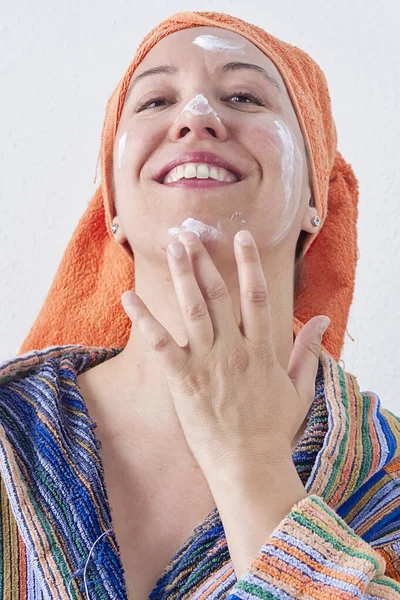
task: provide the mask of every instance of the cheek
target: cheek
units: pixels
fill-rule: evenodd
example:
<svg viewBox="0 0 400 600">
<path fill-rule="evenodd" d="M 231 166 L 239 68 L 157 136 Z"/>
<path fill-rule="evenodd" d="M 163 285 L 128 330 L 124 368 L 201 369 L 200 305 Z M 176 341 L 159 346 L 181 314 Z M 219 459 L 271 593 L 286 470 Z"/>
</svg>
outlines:
<svg viewBox="0 0 400 600">
<path fill-rule="evenodd" d="M 141 125 L 129 126 L 129 122 L 123 128 L 119 128 L 116 140 L 114 146 L 114 160 L 116 179 L 124 179 L 128 175 L 130 180 L 133 175 L 139 178 L 142 168 L 155 148 L 159 146 L 163 137 L 160 126 L 151 128 L 147 125 Z"/>
<path fill-rule="evenodd" d="M 253 156 L 258 161 L 261 170 L 260 195 L 258 201 L 258 217 L 263 226 L 264 240 L 268 245 L 274 245 L 288 235 L 296 218 L 299 207 L 302 185 L 303 164 L 301 155 L 295 139 L 284 122 L 274 117 L 273 122 L 259 120 L 256 125 L 247 128 L 247 143 L 251 143 L 250 150 Z"/>
<path fill-rule="evenodd" d="M 251 152 L 260 163 L 261 164 L 274 158 L 274 162 L 278 164 L 280 160 L 281 152 L 281 146 L 276 127 L 273 122 L 260 119 L 257 123 L 251 124 L 247 129 L 247 136 L 251 146 Z"/>
</svg>

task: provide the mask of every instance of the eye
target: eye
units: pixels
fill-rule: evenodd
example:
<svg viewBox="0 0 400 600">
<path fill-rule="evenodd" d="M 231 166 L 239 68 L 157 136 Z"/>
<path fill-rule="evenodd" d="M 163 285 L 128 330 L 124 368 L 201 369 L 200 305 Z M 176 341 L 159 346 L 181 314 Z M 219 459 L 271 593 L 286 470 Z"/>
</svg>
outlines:
<svg viewBox="0 0 400 600">
<path fill-rule="evenodd" d="M 265 105 L 263 101 L 258 95 L 251 92 L 235 92 L 228 97 L 232 98 L 236 97 L 237 98 L 247 98 L 252 100 L 252 102 L 262 106 Z M 248 104 L 248 102 L 239 102 L 237 103 L 244 104 Z"/>
<path fill-rule="evenodd" d="M 264 102 L 257 94 L 250 92 L 235 92 L 228 97 L 230 98 L 245 98 L 249 99 L 254 103 L 260 106 L 264 106 Z M 154 104 L 167 101 L 166 97 L 160 96 L 156 96 L 158 97 L 151 98 L 138 106 L 135 112 L 139 112 L 143 110 L 147 110 L 151 108 L 156 108 L 156 106 L 150 106 Z M 241 104 L 248 104 L 248 102 L 235 102 Z"/>
<path fill-rule="evenodd" d="M 167 99 L 164 97 L 153 97 L 155 98 L 151 98 L 143 103 L 142 103 L 137 107 L 136 112 L 139 112 L 150 107 L 150 105 L 154 103 L 161 102 L 165 101 Z"/>
</svg>

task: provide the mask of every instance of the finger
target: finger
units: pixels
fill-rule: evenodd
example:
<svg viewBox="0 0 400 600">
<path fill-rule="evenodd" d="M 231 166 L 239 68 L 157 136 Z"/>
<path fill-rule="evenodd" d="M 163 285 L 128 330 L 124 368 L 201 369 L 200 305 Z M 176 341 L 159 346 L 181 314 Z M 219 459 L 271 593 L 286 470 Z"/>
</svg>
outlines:
<svg viewBox="0 0 400 600">
<path fill-rule="evenodd" d="M 263 356 L 273 356 L 273 346 L 271 330 L 271 319 L 267 285 L 258 250 L 253 237 L 248 230 L 241 230 L 235 237 L 235 254 L 237 263 L 240 288 L 242 327 L 244 337 L 253 343 Z"/>
<path fill-rule="evenodd" d="M 196 234 L 192 232 L 185 232 L 178 237 L 185 245 L 195 276 L 204 299 L 207 305 L 213 328 L 214 334 L 214 340 L 218 337 L 223 337 L 227 344 L 235 342 L 242 343 L 242 336 L 238 326 L 230 295 L 226 285 L 223 279 L 205 247 Z"/>
<path fill-rule="evenodd" d="M 204 350 L 208 351 L 212 348 L 214 341 L 214 331 L 212 322 L 209 314 L 207 305 L 193 271 L 192 266 L 183 244 L 178 242 L 174 242 L 168 246 L 168 261 L 179 306 L 182 313 L 183 319 L 188 338 L 190 349 L 195 352 Z M 177 256 L 173 254 L 173 249 L 180 250 L 181 255 Z"/>
<path fill-rule="evenodd" d="M 297 335 L 290 358 L 287 373 L 297 391 L 299 396 L 305 402 L 307 411 L 315 396 L 315 385 L 321 350 L 323 333 L 329 325 L 330 321 L 329 317 L 323 316 L 319 316 L 311 318 L 304 326 Z M 320 323 L 323 327 L 319 328 Z"/>
<path fill-rule="evenodd" d="M 157 321 L 137 294 L 130 290 L 123 293 L 121 297 L 121 302 L 126 313 L 145 340 L 151 349 L 157 352 L 163 364 L 162 365 L 166 372 L 171 375 L 179 373 L 184 367 L 188 359 L 188 354 L 186 349 L 179 346 L 165 328 Z"/>
</svg>

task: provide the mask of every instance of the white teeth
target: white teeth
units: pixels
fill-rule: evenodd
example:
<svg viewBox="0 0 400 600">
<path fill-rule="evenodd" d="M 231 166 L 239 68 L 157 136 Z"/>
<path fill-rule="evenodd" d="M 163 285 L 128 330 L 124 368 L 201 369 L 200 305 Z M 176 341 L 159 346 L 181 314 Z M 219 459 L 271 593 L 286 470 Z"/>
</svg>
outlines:
<svg viewBox="0 0 400 600">
<path fill-rule="evenodd" d="M 209 170 L 209 176 L 213 179 L 217 180 L 218 178 L 218 171 L 216 167 L 215 166 L 211 166 L 211 168 Z"/>
<path fill-rule="evenodd" d="M 172 169 L 164 178 L 162 182 L 164 184 L 180 180 L 184 178 L 189 179 L 191 178 L 206 179 L 210 178 L 219 181 L 235 182 L 239 180 L 233 173 L 223 168 L 217 167 L 214 165 L 199 163 L 189 163 L 182 165 L 180 165 Z"/>
<path fill-rule="evenodd" d="M 184 178 L 188 179 L 189 178 L 195 178 L 196 176 L 196 168 L 194 164 L 186 164 L 185 167 L 184 174 Z"/>
<path fill-rule="evenodd" d="M 209 169 L 206 165 L 202 164 L 199 164 L 197 168 L 197 178 L 204 179 L 208 179 L 209 175 Z"/>
</svg>

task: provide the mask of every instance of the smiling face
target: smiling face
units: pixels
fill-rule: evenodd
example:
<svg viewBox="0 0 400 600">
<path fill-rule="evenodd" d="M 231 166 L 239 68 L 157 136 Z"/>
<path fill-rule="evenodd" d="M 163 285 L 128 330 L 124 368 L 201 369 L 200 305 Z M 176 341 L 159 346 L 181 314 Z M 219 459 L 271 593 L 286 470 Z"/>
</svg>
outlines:
<svg viewBox="0 0 400 600">
<path fill-rule="evenodd" d="M 238 34 L 214 27 L 197 27 L 176 32 L 164 38 L 152 48 L 133 75 L 123 109 L 114 145 L 113 168 L 116 220 L 120 225 L 116 239 L 121 243 L 127 241 L 134 252 L 148 253 L 163 249 L 183 230 L 196 230 L 204 243 L 216 252 L 232 246 L 234 234 L 241 229 L 250 229 L 262 254 L 280 243 L 294 250 L 301 229 L 314 233 L 310 220 L 318 213 L 309 204 L 311 194 L 304 143 L 298 121 L 283 81 L 276 67 L 256 46 Z"/>
</svg>

